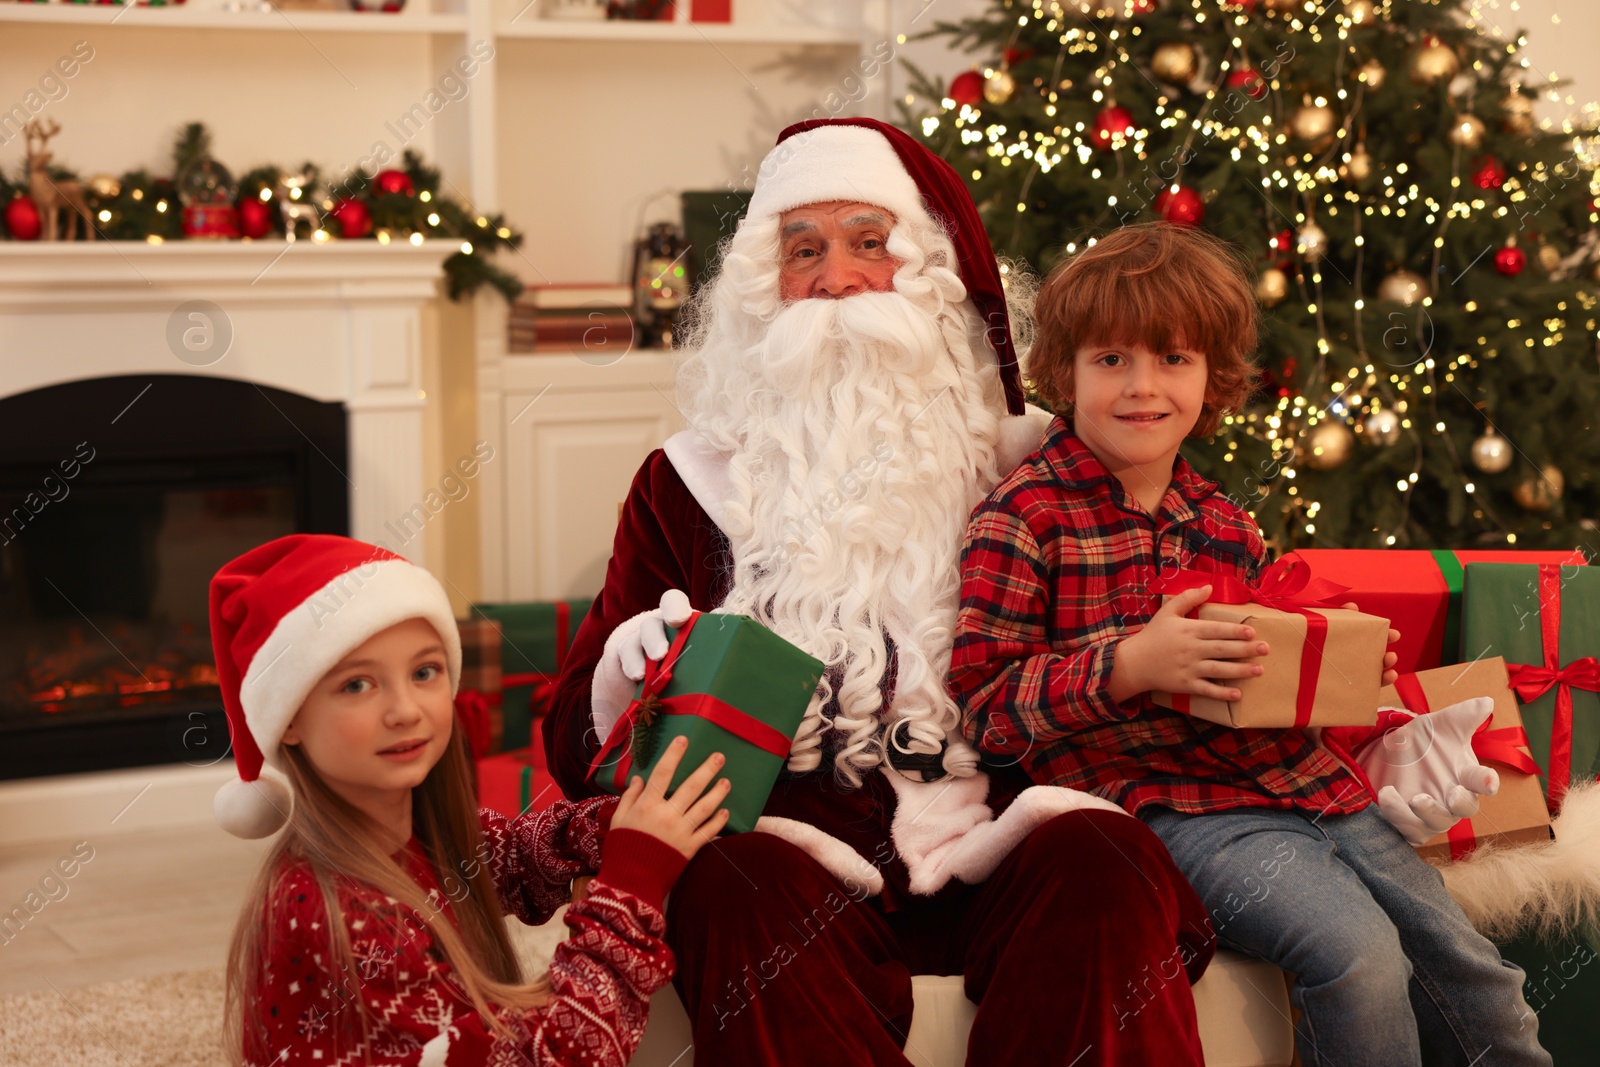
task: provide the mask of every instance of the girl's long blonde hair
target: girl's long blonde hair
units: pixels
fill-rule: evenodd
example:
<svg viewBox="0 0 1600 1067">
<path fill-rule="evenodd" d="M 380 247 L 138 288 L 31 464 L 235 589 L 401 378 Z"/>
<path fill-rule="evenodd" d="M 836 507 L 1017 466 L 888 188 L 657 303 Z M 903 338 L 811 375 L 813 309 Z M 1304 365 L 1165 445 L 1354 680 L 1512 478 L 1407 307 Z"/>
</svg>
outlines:
<svg viewBox="0 0 1600 1067">
<path fill-rule="evenodd" d="M 283 873 L 301 863 L 313 874 L 327 908 L 328 970 L 336 979 L 334 1015 L 341 1039 L 359 1043 L 364 1059 L 371 1025 L 340 902 L 341 894 L 361 886 L 398 902 L 386 919 L 399 939 L 414 935 L 403 927 L 412 912 L 418 915 L 475 1009 L 494 1030 L 510 1039 L 513 1035 L 492 1009 L 527 1010 L 550 1000 L 548 976 L 526 983 L 505 929 L 469 779 L 467 760 L 459 732 L 454 730 L 444 754 L 413 794 L 413 827 L 460 927 L 452 923 L 380 843 L 382 834 L 374 821 L 336 794 L 318 776 L 297 746 L 284 746 L 287 773 L 295 798 L 291 818 L 251 887 L 231 942 L 227 964 L 224 1035 L 232 1064 L 269 1063 L 280 1051 L 268 1049 L 260 1021 L 265 963 L 271 956 L 269 915 Z"/>
</svg>

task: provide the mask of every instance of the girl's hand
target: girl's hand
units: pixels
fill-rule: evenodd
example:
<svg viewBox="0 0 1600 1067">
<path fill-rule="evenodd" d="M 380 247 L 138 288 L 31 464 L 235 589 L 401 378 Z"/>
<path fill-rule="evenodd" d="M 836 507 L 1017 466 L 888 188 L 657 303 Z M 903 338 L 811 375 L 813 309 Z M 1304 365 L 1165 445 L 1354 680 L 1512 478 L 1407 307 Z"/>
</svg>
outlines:
<svg viewBox="0 0 1600 1067">
<path fill-rule="evenodd" d="M 726 825 L 730 811 L 718 808 L 732 786 L 727 779 L 711 780 L 726 760 L 722 753 L 714 753 L 681 783 L 669 798 L 666 791 L 688 745 L 687 737 L 675 737 L 661 756 L 647 781 L 634 775 L 620 800 L 610 821 L 610 829 L 627 828 L 646 833 L 675 848 L 687 858 L 691 858 Z"/>
<path fill-rule="evenodd" d="M 1397 663 L 1397 653 L 1391 651 L 1385 654 L 1381 679 L 1381 685 L 1386 686 L 1392 685 L 1397 681 L 1398 673 L 1394 668 Z M 1391 628 L 1388 633 L 1388 644 L 1397 643 L 1401 636 L 1398 630 Z M 1359 606 L 1352 601 L 1341 606 L 1346 609 L 1360 611 Z"/>
<path fill-rule="evenodd" d="M 1203 696 L 1225 701 L 1240 700 L 1240 690 L 1215 680 L 1241 679 L 1260 675 L 1264 669 L 1260 664 L 1242 663 L 1237 660 L 1269 654 L 1267 643 L 1254 641 L 1254 630 L 1248 625 L 1186 618 L 1188 613 L 1207 601 L 1213 587 L 1206 585 L 1171 596 L 1140 630 L 1122 641 L 1113 664 L 1114 675 L 1128 659 L 1129 680 L 1134 692 L 1154 690 Z"/>
</svg>

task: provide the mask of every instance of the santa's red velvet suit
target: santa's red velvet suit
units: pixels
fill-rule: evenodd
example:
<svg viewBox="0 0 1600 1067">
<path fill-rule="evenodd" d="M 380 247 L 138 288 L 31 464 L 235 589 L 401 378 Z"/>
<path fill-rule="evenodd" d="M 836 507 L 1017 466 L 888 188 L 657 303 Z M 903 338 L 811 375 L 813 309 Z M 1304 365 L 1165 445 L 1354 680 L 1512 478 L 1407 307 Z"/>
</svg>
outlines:
<svg viewBox="0 0 1600 1067">
<path fill-rule="evenodd" d="M 841 743 L 824 737 L 820 768 L 781 776 L 755 832 L 728 836 L 703 849 L 689 865 L 669 900 L 667 938 L 679 961 L 675 982 L 694 1026 L 695 1062 L 702 1065 L 899 1064 L 912 1015 L 912 974 L 960 974 L 979 1009 L 969 1044 L 969 1065 L 1200 1064 L 1202 1060 L 1190 987 L 1213 953 L 1202 906 L 1153 834 L 1119 810 L 1076 791 L 1031 786 L 1013 769 L 964 770 L 928 783 L 879 767 L 851 788 L 832 771 Z M 697 609 L 722 606 L 734 583 L 737 552 L 725 530 L 736 493 L 729 454 L 707 442 L 708 434 L 686 431 L 646 458 L 625 503 L 604 585 L 574 640 L 543 730 L 552 772 L 569 798 L 595 794 L 585 777 L 606 725 L 591 718 L 597 676 L 611 636 L 678 588 Z M 823 191 L 767 210 L 838 199 L 883 204 L 903 219 L 927 206 L 955 241 L 962 284 L 986 322 L 1010 409 L 987 461 L 1003 474 L 1036 445 L 1045 420 L 1023 412 L 996 268 L 974 210 L 953 171 L 904 135 L 866 120 L 838 120 L 786 130 L 759 179 L 751 216 L 761 211 L 762 193 L 804 176 Z M 828 195 L 828 173 L 851 171 L 848 196 Z M 914 177 L 913 204 L 879 189 Z M 853 146 L 852 155 L 830 156 L 830 138 L 844 126 L 837 145 Z M 784 142 L 820 126 L 817 138 Z M 892 664 L 882 687 L 894 690 Z M 863 130 L 875 140 L 859 152 Z"/>
</svg>

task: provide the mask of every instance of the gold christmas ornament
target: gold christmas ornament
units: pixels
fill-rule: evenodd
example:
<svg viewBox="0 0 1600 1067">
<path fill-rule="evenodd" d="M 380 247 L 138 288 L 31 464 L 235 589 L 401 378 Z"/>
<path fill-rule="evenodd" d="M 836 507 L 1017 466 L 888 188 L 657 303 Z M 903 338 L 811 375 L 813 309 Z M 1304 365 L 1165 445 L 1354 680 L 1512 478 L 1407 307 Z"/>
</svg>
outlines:
<svg viewBox="0 0 1600 1067">
<path fill-rule="evenodd" d="M 1503 125 L 1507 131 L 1520 135 L 1530 134 L 1534 126 L 1533 111 L 1533 100 L 1521 93 L 1519 86 L 1513 86 L 1504 103 L 1505 118 Z"/>
<path fill-rule="evenodd" d="M 1429 85 L 1451 78 L 1458 72 L 1460 64 L 1456 52 L 1433 37 L 1413 58 L 1411 68 L 1411 78 L 1413 82 L 1423 85 Z"/>
<path fill-rule="evenodd" d="M 1509 441 L 1490 428 L 1470 446 L 1470 457 L 1475 467 L 1483 473 L 1496 474 L 1507 470 L 1513 460 L 1513 450 Z"/>
<path fill-rule="evenodd" d="M 1285 299 L 1289 291 L 1289 279 L 1281 269 L 1269 268 L 1261 272 L 1256 285 L 1256 295 L 1263 306 L 1269 308 L 1274 307 Z"/>
<path fill-rule="evenodd" d="M 1420 275 L 1402 269 L 1389 274 L 1380 282 L 1377 292 L 1378 299 L 1401 304 L 1409 307 L 1430 295 L 1427 281 Z"/>
<path fill-rule="evenodd" d="M 995 70 L 986 78 L 983 91 L 984 97 L 989 103 L 998 105 L 1007 103 L 1014 95 L 1016 88 L 1014 79 L 1008 71 L 1002 70 Z"/>
<path fill-rule="evenodd" d="M 1483 121 L 1473 114 L 1465 113 L 1457 116 L 1448 136 L 1452 143 L 1464 148 L 1475 149 L 1481 144 L 1485 128 Z"/>
<path fill-rule="evenodd" d="M 104 200 L 119 197 L 121 190 L 120 182 L 114 175 L 102 173 L 95 175 L 88 179 L 87 186 L 96 198 Z"/>
<path fill-rule="evenodd" d="M 1538 251 L 1538 258 L 1540 265 L 1547 273 L 1556 270 L 1561 262 L 1561 253 L 1554 245 L 1547 243 L 1542 243 Z"/>
<path fill-rule="evenodd" d="M 1371 26 L 1377 19 L 1377 12 L 1374 4 L 1369 0 L 1346 0 L 1345 9 L 1345 14 L 1352 26 Z"/>
<path fill-rule="evenodd" d="M 1295 111 L 1290 120 L 1290 127 L 1295 136 L 1306 141 L 1317 141 L 1331 133 L 1336 127 L 1337 119 L 1332 109 L 1324 105 L 1307 103 Z"/>
<path fill-rule="evenodd" d="M 1308 221 L 1300 230 L 1297 236 L 1297 249 L 1309 262 L 1315 262 L 1321 259 L 1327 250 L 1327 234 L 1313 222 Z"/>
<path fill-rule="evenodd" d="M 1399 416 L 1392 409 L 1380 408 L 1367 417 L 1362 425 L 1371 443 L 1386 446 L 1393 445 L 1399 440 L 1401 429 Z"/>
<path fill-rule="evenodd" d="M 1194 79 L 1197 71 L 1197 54 L 1193 46 L 1186 42 L 1169 42 L 1158 46 L 1151 55 L 1151 69 L 1156 76 L 1169 83 L 1177 85 L 1185 85 Z"/>
<path fill-rule="evenodd" d="M 1341 174 L 1346 180 L 1354 182 L 1361 182 L 1370 176 L 1372 168 L 1372 160 L 1363 144 L 1358 144 L 1348 159 L 1341 167 Z"/>
<path fill-rule="evenodd" d="M 1564 476 L 1558 467 L 1552 464 L 1543 467 L 1539 475 L 1531 476 L 1519 483 L 1513 490 L 1513 500 L 1525 510 L 1539 512 L 1547 511 L 1562 497 L 1564 490 Z"/>
<path fill-rule="evenodd" d="M 1348 460 L 1354 444 L 1354 434 L 1341 420 L 1329 419 L 1320 423 L 1310 432 L 1303 462 L 1314 469 L 1326 471 L 1338 468 Z"/>
<path fill-rule="evenodd" d="M 1382 85 L 1386 75 L 1386 68 L 1376 59 L 1371 59 L 1359 68 L 1357 72 L 1358 79 L 1370 89 L 1376 90 Z"/>
</svg>

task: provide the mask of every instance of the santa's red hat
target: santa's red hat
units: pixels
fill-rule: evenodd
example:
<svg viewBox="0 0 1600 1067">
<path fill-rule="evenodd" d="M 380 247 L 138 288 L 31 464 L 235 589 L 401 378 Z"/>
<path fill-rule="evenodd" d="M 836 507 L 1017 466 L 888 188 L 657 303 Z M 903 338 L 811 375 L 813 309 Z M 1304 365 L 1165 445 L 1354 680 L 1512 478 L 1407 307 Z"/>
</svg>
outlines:
<svg viewBox="0 0 1600 1067">
<path fill-rule="evenodd" d="M 834 201 L 856 201 L 884 207 L 903 220 L 927 214 L 940 224 L 955 245 L 959 275 L 986 328 L 986 338 L 996 354 L 1009 413 L 1020 416 L 1025 411 L 1020 369 L 1014 347 L 998 263 L 972 199 L 953 168 L 905 132 L 880 121 L 866 118 L 809 119 L 786 128 L 760 167 L 746 218 L 770 218 L 802 205 Z"/>
<path fill-rule="evenodd" d="M 298 533 L 263 544 L 223 566 L 210 582 L 209 611 L 212 644 L 239 778 L 224 785 L 215 798 L 214 813 L 221 827 L 242 838 L 260 838 L 278 831 L 289 816 L 291 797 L 281 781 L 260 775 L 264 761 L 282 770 L 281 737 L 316 683 L 353 650 L 387 628 L 411 618 L 421 618 L 433 625 L 445 647 L 452 695 L 460 681 L 461 643 L 447 594 L 431 574 L 390 551 L 342 536 Z"/>
</svg>

